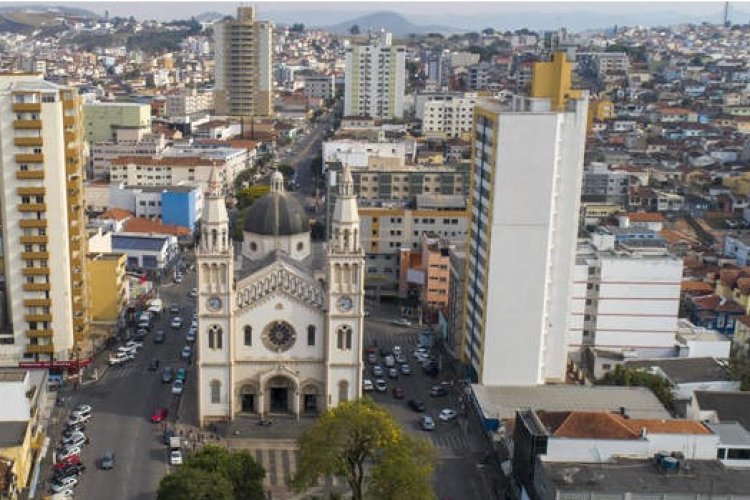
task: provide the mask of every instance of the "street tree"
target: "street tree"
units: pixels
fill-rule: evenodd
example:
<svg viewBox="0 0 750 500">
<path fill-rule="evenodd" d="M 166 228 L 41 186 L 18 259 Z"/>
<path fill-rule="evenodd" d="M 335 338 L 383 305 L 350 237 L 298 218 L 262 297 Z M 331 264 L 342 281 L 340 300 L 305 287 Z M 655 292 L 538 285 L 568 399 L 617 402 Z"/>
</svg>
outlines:
<svg viewBox="0 0 750 500">
<path fill-rule="evenodd" d="M 206 446 L 185 461 L 184 465 L 175 472 L 164 477 L 160 483 L 157 495 L 157 500 L 181 500 L 187 498 L 198 500 L 266 500 L 262 483 L 266 472 L 247 450 L 236 450 L 230 451 L 218 446 Z"/>
<path fill-rule="evenodd" d="M 350 27 L 349 32 L 351 35 L 355 36 L 360 34 L 360 29 L 358 25 L 356 24 L 355 24 Z"/>
<path fill-rule="evenodd" d="M 436 452 L 429 442 L 412 438 L 403 431 L 388 411 L 377 405 L 369 397 L 360 400 L 342 403 L 323 414 L 298 440 L 300 455 L 297 472 L 293 480 L 295 490 L 302 491 L 314 484 L 319 478 L 330 475 L 344 477 L 351 490 L 353 500 L 362 500 L 366 498 L 390 499 L 405 498 L 424 500 L 436 498 L 430 486 L 430 478 L 436 462 Z"/>
</svg>

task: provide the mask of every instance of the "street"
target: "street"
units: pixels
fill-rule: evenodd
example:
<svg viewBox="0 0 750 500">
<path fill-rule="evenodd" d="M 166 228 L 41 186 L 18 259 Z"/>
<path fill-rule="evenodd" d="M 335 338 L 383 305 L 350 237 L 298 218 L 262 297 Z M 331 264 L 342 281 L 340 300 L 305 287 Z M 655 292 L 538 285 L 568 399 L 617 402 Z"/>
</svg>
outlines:
<svg viewBox="0 0 750 500">
<path fill-rule="evenodd" d="M 83 450 L 82 461 L 87 467 L 76 490 L 76 496 L 85 499 L 105 498 L 112 500 L 154 499 L 160 479 L 168 472 L 166 449 L 162 441 L 162 424 L 152 424 L 149 417 L 154 409 L 161 406 L 168 408 L 170 425 L 175 422 L 180 397 L 171 394 L 171 384 L 162 383 L 161 371 L 165 366 L 188 367 L 187 363 L 179 358 L 179 351 L 185 344 L 185 337 L 195 305 L 194 300 L 188 297 L 189 290 L 195 286 L 194 273 L 187 273 L 181 286 L 165 281 L 159 292 L 166 307 L 175 302 L 181 305 L 184 324 L 178 331 L 169 326 L 171 316 L 168 312 L 155 321 L 150 334 L 144 339 L 144 347 L 134 360 L 122 366 L 109 367 L 100 380 L 75 392 L 71 406 L 80 403 L 90 404 L 93 408 L 93 417 L 87 426 L 86 434 L 92 442 Z M 105 471 L 97 468 L 98 461 L 107 449 L 115 452 L 116 465 L 113 470 Z M 167 340 L 162 344 L 154 344 L 153 337 L 156 330 L 164 330 Z M 186 389 L 195 383 L 195 374 L 192 366 L 188 368 Z M 159 358 L 160 366 L 158 371 L 148 371 L 149 360 Z"/>
</svg>

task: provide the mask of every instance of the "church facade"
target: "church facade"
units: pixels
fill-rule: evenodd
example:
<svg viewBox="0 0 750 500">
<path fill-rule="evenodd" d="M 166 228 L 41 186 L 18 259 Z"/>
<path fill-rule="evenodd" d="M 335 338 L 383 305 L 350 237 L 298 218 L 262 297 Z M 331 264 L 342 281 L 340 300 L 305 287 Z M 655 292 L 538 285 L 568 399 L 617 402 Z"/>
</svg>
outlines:
<svg viewBox="0 0 750 500">
<path fill-rule="evenodd" d="M 292 414 L 297 416 L 317 414 L 346 400 L 361 397 L 364 300 L 364 253 L 360 245 L 358 212 L 351 175 L 347 170 L 342 177 L 332 223 L 332 238 L 324 244 L 311 242 L 308 218 L 301 204 L 284 190 L 283 176 L 278 172 L 273 174 L 271 192 L 256 201 L 245 214 L 241 252 L 236 251 L 229 235 L 228 219 L 220 184 L 212 180 L 205 202 L 200 241 L 196 253 L 198 288 L 198 332 L 197 351 L 199 417 L 202 424 L 234 418 L 238 415 Z"/>
</svg>

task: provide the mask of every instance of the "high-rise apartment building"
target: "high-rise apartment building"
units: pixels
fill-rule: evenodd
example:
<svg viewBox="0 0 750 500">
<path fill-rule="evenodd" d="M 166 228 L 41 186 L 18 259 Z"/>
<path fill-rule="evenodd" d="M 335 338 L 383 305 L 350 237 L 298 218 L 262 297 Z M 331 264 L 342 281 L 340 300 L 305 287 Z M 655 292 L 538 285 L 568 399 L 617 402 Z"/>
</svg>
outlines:
<svg viewBox="0 0 750 500">
<path fill-rule="evenodd" d="M 215 49 L 215 87 L 214 98 L 215 110 L 218 115 L 245 117 L 266 117 L 272 115 L 272 41 L 273 23 L 255 20 L 255 7 L 238 7 L 237 20 L 227 20 L 216 24 L 214 29 Z"/>
<path fill-rule="evenodd" d="M 515 97 L 508 106 L 493 100 L 482 101 L 475 107 L 470 232 L 466 272 L 466 296 L 461 354 L 463 360 L 470 368 L 471 377 L 484 385 L 531 385 L 565 380 L 566 348 L 572 280 L 575 261 L 587 111 L 587 93 L 571 89 L 568 82 L 566 90 L 537 84 L 532 97 Z M 539 63 L 535 77 L 550 77 L 550 64 L 559 71 L 570 71 L 569 65 L 557 55 L 552 62 Z M 571 81 L 557 74 L 556 82 Z"/>
<path fill-rule="evenodd" d="M 345 93 L 344 116 L 366 116 L 379 119 L 403 118 L 405 83 L 405 47 L 392 45 L 392 33 L 381 31 L 371 34 L 368 45 L 355 45 L 347 48 L 345 68 Z"/>
<path fill-rule="evenodd" d="M 13 364 L 19 361 L 44 361 L 73 359 L 81 354 L 75 351 L 76 344 L 87 340 L 90 316 L 85 260 L 87 245 L 83 196 L 83 146 L 80 104 L 76 90 L 44 81 L 40 75 L 18 74 L 0 74 L 0 205 L 6 298 L 5 302 L 6 320 L 0 331 L 0 364 Z"/>
</svg>

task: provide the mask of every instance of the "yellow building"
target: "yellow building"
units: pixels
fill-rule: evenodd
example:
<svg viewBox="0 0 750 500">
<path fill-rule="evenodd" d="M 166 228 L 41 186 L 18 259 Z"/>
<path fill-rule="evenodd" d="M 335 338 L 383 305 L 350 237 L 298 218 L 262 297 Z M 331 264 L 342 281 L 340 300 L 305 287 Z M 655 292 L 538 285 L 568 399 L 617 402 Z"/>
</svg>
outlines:
<svg viewBox="0 0 750 500">
<path fill-rule="evenodd" d="M 127 302 L 127 289 L 125 281 L 125 271 L 127 259 L 127 255 L 123 253 L 89 253 L 88 258 L 88 267 L 90 294 L 92 298 L 91 312 L 94 323 L 118 323 L 121 313 Z"/>
<path fill-rule="evenodd" d="M 552 110 L 559 110 L 567 104 L 568 100 L 573 99 L 579 99 L 581 95 L 581 90 L 572 89 L 572 66 L 571 62 L 567 60 L 567 56 L 565 52 L 555 52 L 552 57 L 551 61 L 534 62 L 530 96 L 534 98 L 550 98 Z"/>
<path fill-rule="evenodd" d="M 750 172 L 743 172 L 738 175 L 724 178 L 722 184 L 730 189 L 734 194 L 746 196 L 750 195 Z"/>
</svg>

